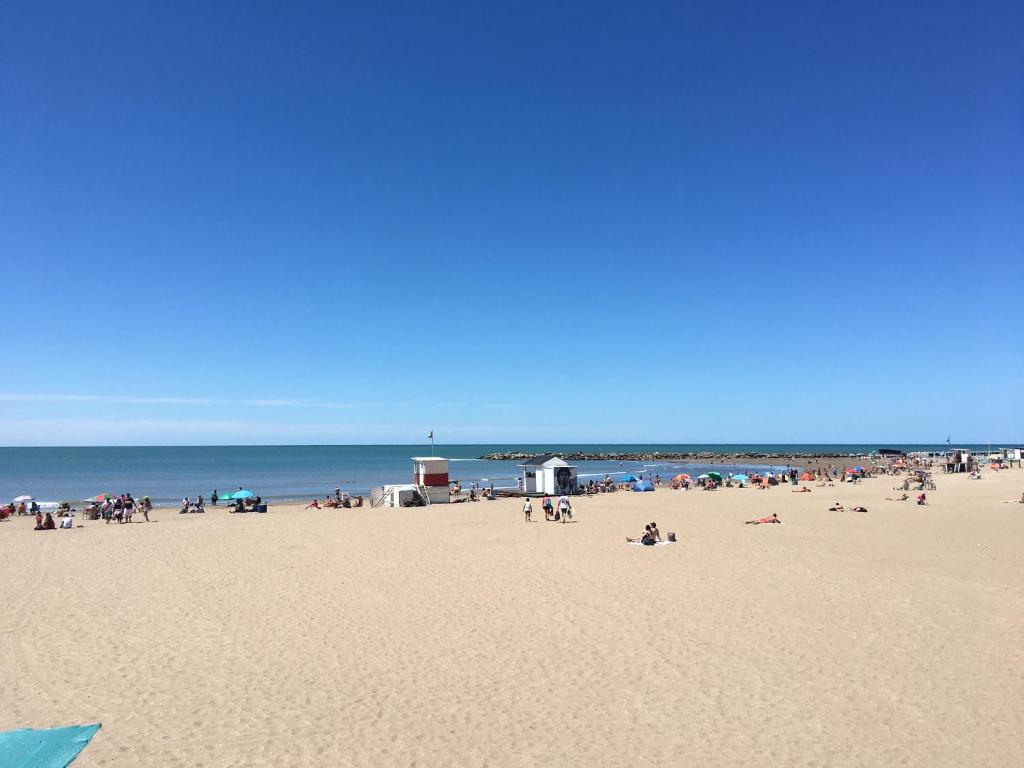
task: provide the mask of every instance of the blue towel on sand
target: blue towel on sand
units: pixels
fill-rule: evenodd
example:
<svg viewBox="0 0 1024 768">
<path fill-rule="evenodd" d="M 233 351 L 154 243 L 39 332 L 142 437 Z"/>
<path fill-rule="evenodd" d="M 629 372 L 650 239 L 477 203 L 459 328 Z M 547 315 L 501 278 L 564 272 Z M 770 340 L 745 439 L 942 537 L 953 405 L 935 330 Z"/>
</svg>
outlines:
<svg viewBox="0 0 1024 768">
<path fill-rule="evenodd" d="M 71 726 L 48 729 L 22 729 L 4 732 L 0 732 L 0 768 L 67 768 L 90 741 L 102 725 L 97 724 Z"/>
</svg>

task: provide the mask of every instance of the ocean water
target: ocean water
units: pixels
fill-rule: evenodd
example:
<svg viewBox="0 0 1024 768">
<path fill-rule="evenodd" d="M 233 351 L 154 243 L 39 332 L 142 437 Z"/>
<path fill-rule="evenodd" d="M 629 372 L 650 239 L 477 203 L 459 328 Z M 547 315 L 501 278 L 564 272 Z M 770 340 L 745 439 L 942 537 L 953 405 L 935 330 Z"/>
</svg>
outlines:
<svg viewBox="0 0 1024 768">
<path fill-rule="evenodd" d="M 420 445 L 342 446 L 122 447 L 0 448 L 0 502 L 25 494 L 42 501 L 79 500 L 102 493 L 130 492 L 137 496 L 149 495 L 156 505 L 178 503 L 183 496 L 210 495 L 215 488 L 222 495 L 243 487 L 273 501 L 321 498 L 339 487 L 352 493 L 366 495 L 371 487 L 412 481 L 412 456 L 430 455 L 430 446 Z M 514 487 L 519 470 L 516 461 L 480 461 L 480 455 L 501 451 L 552 452 L 740 452 L 864 454 L 878 449 L 880 445 L 562 445 L 461 445 L 437 446 L 434 453 L 451 459 L 450 476 L 452 480 L 493 482 L 496 487 Z M 649 473 L 668 478 L 680 472 L 697 475 L 708 465 L 678 462 L 577 462 L 580 478 Z M 905 450 L 944 450 L 942 445 L 884 445 Z M 765 469 L 767 464 L 741 464 L 741 469 Z M 982 449 L 986 446 L 958 446 Z"/>
</svg>

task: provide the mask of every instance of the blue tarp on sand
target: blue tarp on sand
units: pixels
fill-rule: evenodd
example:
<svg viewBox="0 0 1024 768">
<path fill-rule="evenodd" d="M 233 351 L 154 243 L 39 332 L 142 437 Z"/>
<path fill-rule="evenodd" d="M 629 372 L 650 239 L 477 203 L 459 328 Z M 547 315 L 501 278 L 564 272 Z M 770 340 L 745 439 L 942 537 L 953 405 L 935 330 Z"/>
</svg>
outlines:
<svg viewBox="0 0 1024 768">
<path fill-rule="evenodd" d="M 97 724 L 71 726 L 48 729 L 22 729 L 0 733 L 0 768 L 67 768 L 90 741 L 102 725 Z"/>
</svg>

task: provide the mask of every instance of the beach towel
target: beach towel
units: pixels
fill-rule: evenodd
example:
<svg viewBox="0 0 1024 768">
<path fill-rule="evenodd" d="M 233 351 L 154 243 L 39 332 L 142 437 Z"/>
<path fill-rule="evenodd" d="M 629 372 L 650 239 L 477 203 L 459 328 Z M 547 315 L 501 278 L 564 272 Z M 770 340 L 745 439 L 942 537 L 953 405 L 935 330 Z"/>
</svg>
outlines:
<svg viewBox="0 0 1024 768">
<path fill-rule="evenodd" d="M 664 541 L 656 542 L 652 545 L 646 545 L 639 541 L 626 543 L 637 546 L 650 547 L 654 547 L 667 545 L 676 542 Z"/>
<path fill-rule="evenodd" d="M 65 768 L 72 763 L 101 727 L 100 723 L 88 725 L 81 725 L 44 729 L 20 729 L 0 733 L 0 768 Z"/>
</svg>

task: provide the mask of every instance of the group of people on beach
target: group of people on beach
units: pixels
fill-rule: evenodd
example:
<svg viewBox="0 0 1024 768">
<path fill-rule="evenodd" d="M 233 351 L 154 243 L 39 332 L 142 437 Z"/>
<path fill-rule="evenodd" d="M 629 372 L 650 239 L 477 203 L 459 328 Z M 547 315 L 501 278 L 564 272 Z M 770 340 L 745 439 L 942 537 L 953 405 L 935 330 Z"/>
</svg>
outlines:
<svg viewBox="0 0 1024 768">
<path fill-rule="evenodd" d="M 136 500 L 131 493 L 124 493 L 118 496 L 110 496 L 101 501 L 92 502 L 84 508 L 83 513 L 86 519 L 94 520 L 102 519 L 108 524 L 112 521 L 122 524 L 131 523 L 136 512 L 141 512 L 146 522 L 150 522 L 149 513 L 152 509 L 152 503 L 149 497 L 145 496 L 140 500 Z M 69 505 L 66 511 L 69 517 L 72 512 Z"/>
<path fill-rule="evenodd" d="M 328 494 L 321 503 L 318 499 L 313 499 L 310 503 L 306 505 L 305 509 L 344 508 L 362 507 L 365 499 L 360 495 L 350 495 L 347 491 L 342 492 L 340 487 L 336 487 L 333 498 Z"/>
<path fill-rule="evenodd" d="M 564 494 L 559 497 L 558 501 L 557 510 L 550 495 L 544 495 L 542 502 L 542 508 L 544 512 L 546 521 L 552 521 L 566 523 L 570 520 L 574 519 L 574 509 L 568 495 Z M 527 496 L 524 501 L 523 510 L 526 523 L 532 522 L 532 500 Z"/>
</svg>

